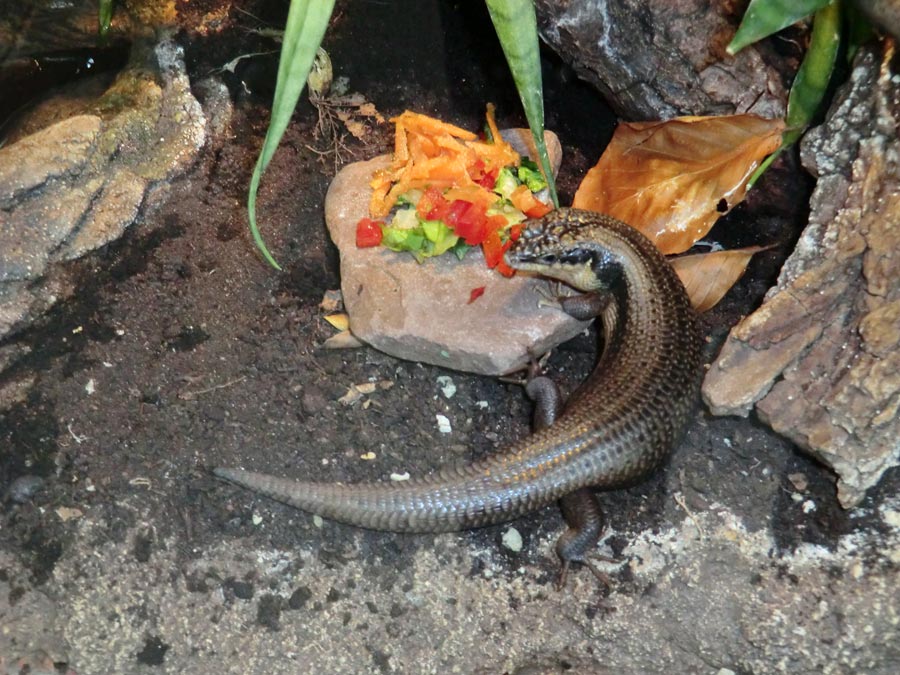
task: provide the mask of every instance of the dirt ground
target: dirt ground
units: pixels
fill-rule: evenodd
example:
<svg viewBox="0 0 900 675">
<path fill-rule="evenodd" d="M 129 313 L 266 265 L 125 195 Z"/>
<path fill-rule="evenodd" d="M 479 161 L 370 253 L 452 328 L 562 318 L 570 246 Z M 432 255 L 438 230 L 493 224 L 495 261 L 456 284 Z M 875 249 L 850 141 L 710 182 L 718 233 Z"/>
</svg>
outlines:
<svg viewBox="0 0 900 675">
<path fill-rule="evenodd" d="M 557 566 L 551 544 L 563 523 L 556 509 L 547 509 L 514 522 L 524 546 L 515 552 L 500 543 L 508 525 L 437 537 L 375 533 L 324 522 L 212 479 L 209 467 L 239 465 L 273 473 L 331 481 L 380 480 L 395 472 L 419 475 L 452 462 L 471 461 L 528 433 L 530 405 L 518 386 L 392 358 L 368 348 L 330 352 L 321 345 L 333 332 L 318 306 L 326 290 L 339 288 L 337 252 L 326 235 L 322 205 L 335 166 L 314 134 L 315 110 L 303 103 L 263 181 L 258 206 L 264 237 L 286 271 L 277 274 L 260 260 L 248 235 L 244 206 L 249 179 L 267 124 L 275 57 L 253 60 L 226 78 L 236 100 L 231 139 L 207 150 L 194 170 L 149 204 L 144 218 L 100 255 L 75 263 L 82 290 L 37 325 L 7 342 L 31 349 L 3 378 L 35 377 L 28 400 L 0 413 L 0 492 L 21 476 L 38 476 L 44 482 L 31 499 L 6 502 L 0 515 L 3 581 L 24 593 L 42 592 L 64 606 L 67 593 L 96 610 L 94 592 L 104 591 L 117 607 L 82 616 L 73 608 L 55 647 L 43 646 L 59 672 L 292 672 L 248 658 L 249 642 L 193 643 L 193 654 L 172 632 L 190 633 L 158 598 L 168 593 L 184 596 L 210 624 L 238 621 L 238 635 L 271 638 L 308 611 L 320 617 L 330 634 L 364 646 L 288 660 L 301 672 L 312 663 L 323 672 L 423 672 L 396 647 L 415 637 L 417 591 L 431 587 L 456 628 L 501 644 L 514 629 L 486 619 L 453 585 L 490 581 L 493 589 L 528 579 L 528 593 L 508 596 L 514 613 L 525 597 L 540 605 L 553 591 Z M 877 519 L 845 513 L 835 501 L 833 476 L 751 419 L 716 419 L 701 410 L 668 467 L 634 489 L 599 495 L 613 532 L 604 550 L 619 556 L 634 532 L 664 531 L 713 506 L 739 514 L 749 531 L 770 531 L 778 549 L 770 553 L 770 569 L 777 572 L 779 555 L 806 543 L 833 549 L 841 536 L 877 528 Z M 340 11 L 325 41 L 337 70 L 387 117 L 410 107 L 474 129 L 481 125 L 485 101 L 496 102 L 503 127 L 523 124 L 514 90 L 480 4 L 374 3 L 366 12 Z M 725 245 L 770 244 L 720 306 L 705 316 L 710 360 L 733 322 L 757 306 L 799 233 L 809 186 L 788 167 L 774 171 L 710 236 Z M 604 103 L 549 54 L 545 61 L 547 123 L 563 140 L 562 201 L 569 202 L 580 178 L 598 156 L 615 123 Z M 627 566 L 614 573 L 612 595 L 580 571 L 575 614 L 590 622 L 653 591 L 633 581 Z M 202 40 L 184 37 L 190 72 L 199 78 L 240 52 L 264 46 L 258 37 L 236 31 Z M 570 392 L 593 365 L 597 336 L 577 337 L 554 352 L 547 369 Z M 347 158 L 363 159 L 386 151 L 390 136 L 388 125 L 371 133 L 368 145 L 349 138 Z M 337 401 L 351 385 L 385 379 L 395 385 L 348 407 Z M 422 552 L 432 553 L 452 585 L 434 590 L 420 566 Z M 867 500 L 870 507 L 900 488 L 900 474 L 893 470 Z M 539 646 L 517 652 L 520 664 L 540 663 L 544 653 Z M 809 481 L 800 501 L 788 476 L 799 472 Z M 452 434 L 438 433 L 435 414 L 451 419 Z M 437 379 L 451 377 L 457 392 L 447 399 Z M 280 658 L 300 648 L 282 641 Z"/>
</svg>

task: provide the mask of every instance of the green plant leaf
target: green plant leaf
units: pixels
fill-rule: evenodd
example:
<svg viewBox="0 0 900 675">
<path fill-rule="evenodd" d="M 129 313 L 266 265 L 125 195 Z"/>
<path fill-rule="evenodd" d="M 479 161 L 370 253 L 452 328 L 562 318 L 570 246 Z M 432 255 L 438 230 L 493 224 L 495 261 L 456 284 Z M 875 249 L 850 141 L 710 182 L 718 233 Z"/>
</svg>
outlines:
<svg viewBox="0 0 900 675">
<path fill-rule="evenodd" d="M 532 0 L 486 0 L 487 6 L 520 96 L 538 154 L 542 170 L 547 180 L 554 207 L 559 205 L 557 193 L 544 138 L 544 116 L 541 71 L 536 16 Z"/>
<path fill-rule="evenodd" d="M 98 23 L 99 36 L 105 37 L 110 27 L 113 13 L 113 8 L 115 0 L 99 0 Z"/>
<path fill-rule="evenodd" d="M 799 139 L 818 113 L 830 83 L 841 41 L 841 10 L 839 0 L 835 1 L 816 12 L 809 47 L 792 85 L 789 97 L 786 118 L 786 127 L 781 148 L 766 159 L 750 179 L 749 183 L 751 187 L 780 153 Z"/>
<path fill-rule="evenodd" d="M 787 129 L 784 136 L 784 142 L 788 145 L 798 140 L 818 112 L 829 85 L 840 45 L 841 29 L 840 3 L 837 0 L 816 12 L 809 47 L 792 85 L 789 97 L 786 119 Z"/>
<path fill-rule="evenodd" d="M 334 7 L 334 0 L 292 0 L 286 22 L 273 102 L 271 121 L 257 162 L 250 183 L 247 205 L 249 222 L 254 241 L 265 259 L 276 269 L 282 270 L 265 245 L 258 229 L 255 212 L 256 198 L 260 180 L 268 165 L 286 129 L 304 87 Z"/>
<path fill-rule="evenodd" d="M 854 58 L 858 50 L 861 46 L 875 38 L 875 31 L 870 21 L 860 10 L 855 3 L 843 3 L 843 8 L 845 31 L 847 40 L 846 59 L 847 64 L 852 64 Z"/>
<path fill-rule="evenodd" d="M 745 47 L 793 24 L 805 17 L 810 15 L 829 4 L 832 0 L 751 0 L 736 34 L 727 48 L 727 52 L 733 55 Z"/>
</svg>

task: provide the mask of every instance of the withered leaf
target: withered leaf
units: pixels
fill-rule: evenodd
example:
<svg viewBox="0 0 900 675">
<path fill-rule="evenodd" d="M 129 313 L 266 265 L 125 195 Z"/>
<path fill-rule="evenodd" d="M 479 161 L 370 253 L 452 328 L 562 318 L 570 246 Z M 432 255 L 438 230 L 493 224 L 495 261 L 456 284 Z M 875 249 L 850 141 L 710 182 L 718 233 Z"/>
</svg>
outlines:
<svg viewBox="0 0 900 675">
<path fill-rule="evenodd" d="M 324 316 L 325 321 L 327 322 L 338 331 L 344 331 L 349 329 L 349 316 L 345 313 L 335 313 Z"/>
<path fill-rule="evenodd" d="M 573 206 L 611 215 L 637 228 L 655 243 L 662 252 L 671 254 L 684 252 L 707 233 L 718 217 L 741 201 L 745 194 L 747 181 L 762 160 L 780 146 L 784 122 L 746 114 L 722 117 L 684 117 L 662 122 L 620 123 L 601 159 L 587 174 L 575 195 Z"/>
<path fill-rule="evenodd" d="M 744 273 L 751 258 L 756 253 L 766 248 L 756 246 L 745 248 L 690 255 L 669 259 L 686 289 L 692 304 L 698 312 L 706 311 L 717 304 Z"/>
</svg>

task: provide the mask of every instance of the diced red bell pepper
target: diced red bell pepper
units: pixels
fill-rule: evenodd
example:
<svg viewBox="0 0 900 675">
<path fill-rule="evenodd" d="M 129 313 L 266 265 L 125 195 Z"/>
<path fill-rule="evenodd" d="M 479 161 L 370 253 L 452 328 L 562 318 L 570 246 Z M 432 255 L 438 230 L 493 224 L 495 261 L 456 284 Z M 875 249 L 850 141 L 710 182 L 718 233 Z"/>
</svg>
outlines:
<svg viewBox="0 0 900 675">
<path fill-rule="evenodd" d="M 485 205 L 461 200 L 454 200 L 450 205 L 449 211 L 443 221 L 451 227 L 458 236 L 462 237 L 467 244 L 474 245 L 482 243 L 489 234 L 489 228 Z"/>
<path fill-rule="evenodd" d="M 515 275 L 516 270 L 509 266 L 505 261 L 501 259 L 496 268 L 497 271 L 505 277 L 511 277 Z"/>
<path fill-rule="evenodd" d="M 420 199 L 417 205 L 417 212 L 423 218 L 431 220 L 443 220 L 449 210 L 450 203 L 444 198 L 440 189 L 432 186 L 427 188 Z"/>
<path fill-rule="evenodd" d="M 467 304 L 471 304 L 480 297 L 484 294 L 486 286 L 480 286 L 482 287 L 477 287 L 471 290 L 470 296 Z"/>
<path fill-rule="evenodd" d="M 485 172 L 481 178 L 474 181 L 479 185 L 491 191 L 495 186 L 499 170 L 495 168 L 491 171 Z"/>
<path fill-rule="evenodd" d="M 486 165 L 481 158 L 477 158 L 467 169 L 468 174 L 472 180 L 477 181 L 484 177 Z"/>
<path fill-rule="evenodd" d="M 482 246 L 487 266 L 492 269 L 496 268 L 503 276 L 510 277 L 515 274 L 515 270 L 506 263 L 503 257 L 512 244 L 512 239 L 508 240 L 503 244 L 498 230 L 494 230 L 486 239 L 483 243 Z"/>
<path fill-rule="evenodd" d="M 383 233 L 380 222 L 364 217 L 358 222 L 356 230 L 356 246 L 361 248 L 379 246 L 383 237 Z"/>
<path fill-rule="evenodd" d="M 503 243 L 500 235 L 500 231 L 507 223 L 506 219 L 502 216 L 493 216 L 488 219 L 491 228 L 490 233 L 485 239 L 482 246 L 487 266 L 492 269 L 496 268 L 498 272 L 507 277 L 511 277 L 515 272 L 503 259 L 505 252 L 509 249 L 513 242 L 512 237 Z M 521 232 L 521 225 L 519 229 Z"/>
<path fill-rule="evenodd" d="M 508 246 L 502 243 L 498 232 L 494 231 L 488 236 L 482 244 L 482 246 L 487 266 L 492 269 L 497 266 L 502 259 L 503 254 Z"/>
</svg>

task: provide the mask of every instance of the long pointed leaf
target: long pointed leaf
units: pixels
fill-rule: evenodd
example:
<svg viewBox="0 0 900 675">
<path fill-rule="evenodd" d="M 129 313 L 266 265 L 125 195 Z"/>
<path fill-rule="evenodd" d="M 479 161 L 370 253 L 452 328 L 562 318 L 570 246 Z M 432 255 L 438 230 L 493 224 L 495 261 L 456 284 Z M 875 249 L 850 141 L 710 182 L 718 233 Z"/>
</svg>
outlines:
<svg viewBox="0 0 900 675">
<path fill-rule="evenodd" d="M 751 188 L 782 151 L 797 141 L 812 121 L 817 113 L 830 83 L 840 45 L 841 35 L 841 10 L 839 0 L 834 2 L 819 10 L 815 15 L 809 47 L 792 85 L 789 96 L 786 117 L 787 128 L 783 135 L 782 146 L 761 164 L 749 181 Z"/>
<path fill-rule="evenodd" d="M 266 247 L 259 232 L 255 215 L 256 198 L 260 180 L 268 165 L 286 129 L 304 87 L 317 51 L 320 45 L 334 6 L 334 0 L 292 0 L 285 28 L 272 109 L 272 118 L 250 183 L 248 199 L 248 216 L 252 235 L 257 246 L 267 261 L 277 269 L 281 269 Z"/>
<path fill-rule="evenodd" d="M 836 1 L 816 13 L 809 47 L 792 85 L 788 101 L 786 120 L 788 129 L 785 134 L 785 144 L 789 144 L 797 140 L 804 130 L 812 121 L 819 109 L 830 82 L 840 44 L 841 26 L 840 2 Z"/>
<path fill-rule="evenodd" d="M 830 0 L 751 0 L 736 34 L 727 48 L 728 53 L 733 55 L 745 47 L 793 24 L 829 4 Z"/>
<path fill-rule="evenodd" d="M 98 19 L 99 33 L 101 37 L 106 36 L 110 27 L 113 13 L 114 0 L 99 0 L 99 10 Z"/>
<path fill-rule="evenodd" d="M 544 138 L 544 116 L 541 71 L 536 16 L 532 0 L 486 0 L 486 4 L 515 82 L 538 153 L 542 170 L 548 182 L 552 200 L 555 206 L 559 205 L 555 182 L 551 168 Z"/>
</svg>

